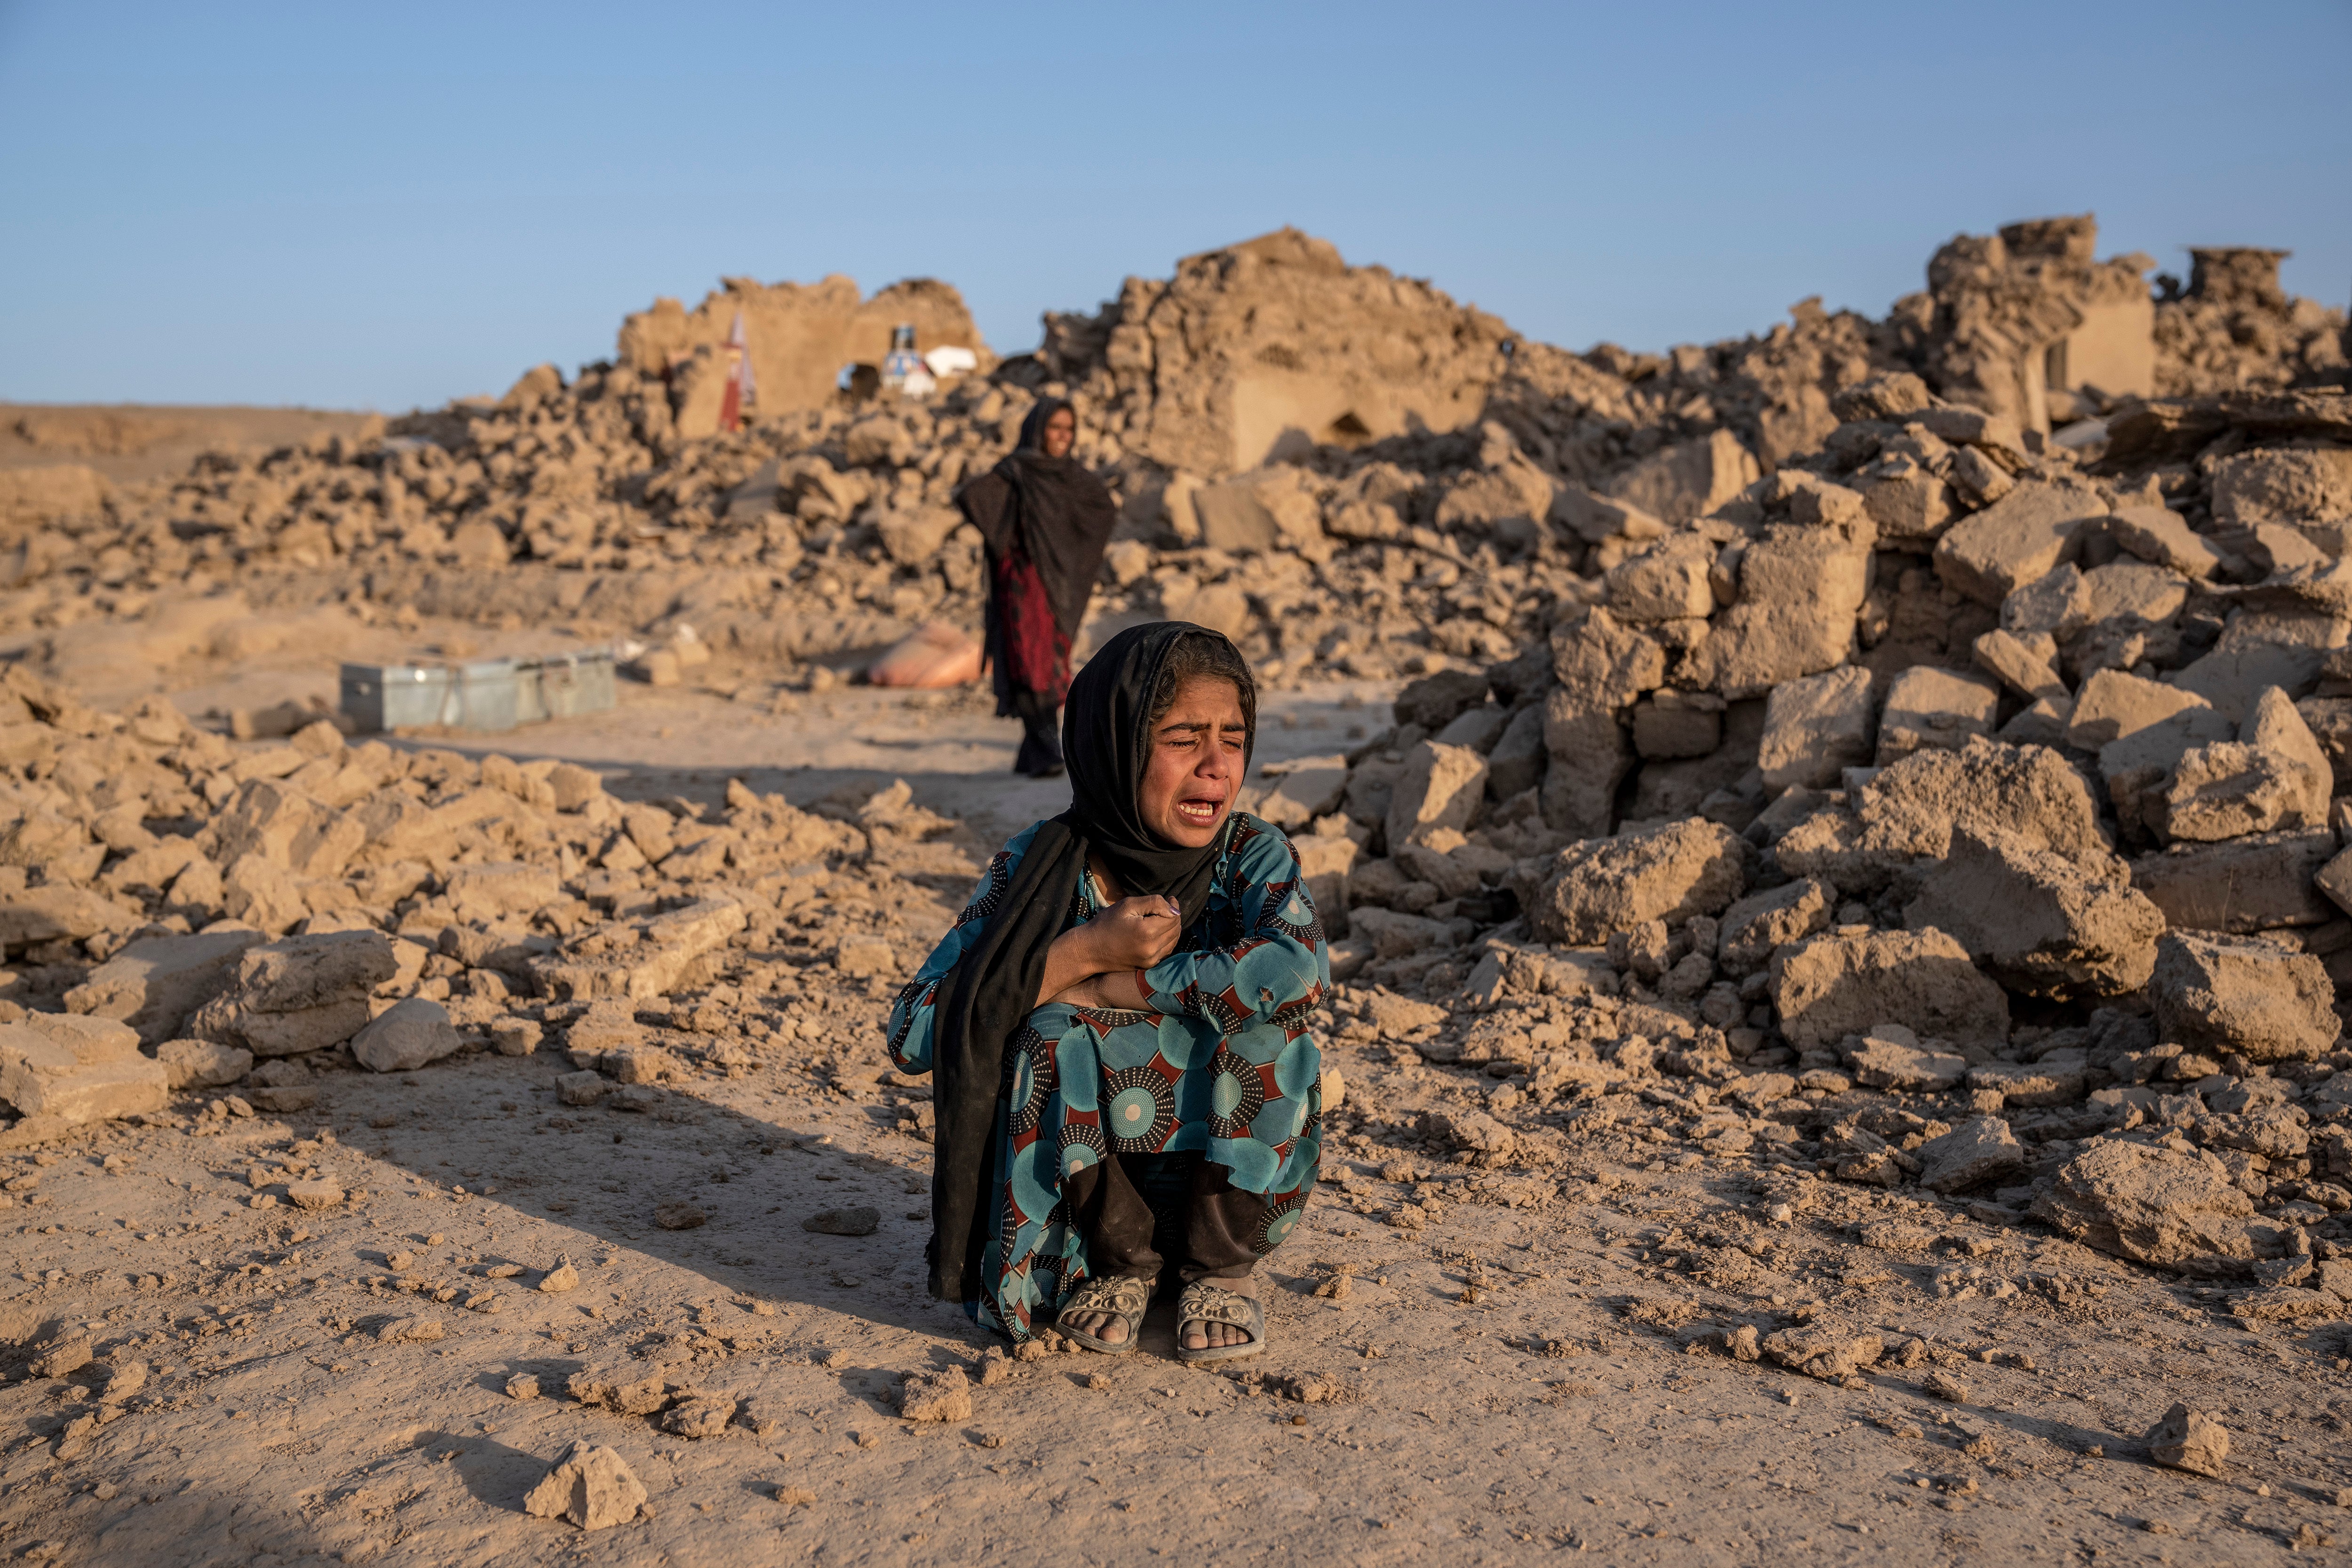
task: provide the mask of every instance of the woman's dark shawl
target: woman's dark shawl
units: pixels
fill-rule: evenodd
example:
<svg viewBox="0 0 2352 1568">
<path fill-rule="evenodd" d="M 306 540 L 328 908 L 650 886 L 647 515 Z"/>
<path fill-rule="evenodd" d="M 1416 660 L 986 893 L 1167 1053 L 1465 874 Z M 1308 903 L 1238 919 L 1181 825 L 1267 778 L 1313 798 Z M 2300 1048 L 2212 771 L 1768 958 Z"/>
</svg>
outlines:
<svg viewBox="0 0 2352 1568">
<path fill-rule="evenodd" d="M 944 979 L 935 1014 L 933 1234 L 929 1249 L 929 1289 L 937 1300 L 961 1301 L 979 1299 L 982 1255 L 998 1211 L 992 1135 L 1008 1047 L 1035 1007 L 1048 949 L 1064 926 L 1091 852 L 1103 858 L 1128 894 L 1161 893 L 1177 900 L 1188 931 L 1203 914 L 1227 833 L 1199 850 L 1169 846 L 1144 826 L 1137 792 L 1150 752 L 1150 706 L 1166 658 L 1183 635 L 1223 636 L 1187 623 L 1163 621 L 1123 630 L 1093 657 L 1074 680 L 1064 717 L 1064 748 L 1074 800 L 1068 811 L 1040 824 L 1006 890 L 973 943 Z"/>
<path fill-rule="evenodd" d="M 957 506 L 981 534 L 992 561 L 1022 554 L 1035 565 L 1060 631 L 1075 643 L 1118 513 L 1107 488 L 1073 457 L 1048 458 L 1043 450 L 1043 428 L 1054 412 L 1071 406 L 1064 399 L 1039 400 L 1023 422 L 1017 449 L 957 493 Z"/>
</svg>

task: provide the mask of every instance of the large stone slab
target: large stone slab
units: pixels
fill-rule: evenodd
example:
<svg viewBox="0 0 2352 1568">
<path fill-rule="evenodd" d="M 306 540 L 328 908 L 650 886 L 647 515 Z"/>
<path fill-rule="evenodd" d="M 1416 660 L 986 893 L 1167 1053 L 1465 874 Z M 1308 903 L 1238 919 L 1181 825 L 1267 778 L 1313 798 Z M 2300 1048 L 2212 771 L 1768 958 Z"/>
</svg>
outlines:
<svg viewBox="0 0 2352 1568">
<path fill-rule="evenodd" d="M 1514 868 L 1509 879 L 1536 934 L 1551 942 L 1584 946 L 1606 941 L 1611 934 L 1656 919 L 1673 926 L 1696 915 L 1717 915 L 1744 890 L 1748 845 L 1721 824 L 1687 818 L 1661 827 L 1615 837 L 1587 839 L 1550 856 L 1532 858 Z"/>
<path fill-rule="evenodd" d="M 2096 490 L 2085 483 L 2024 481 L 1987 509 L 1952 525 L 1943 535 L 1934 554 L 1935 566 L 1947 586 L 1979 603 L 1997 607 L 2014 589 L 2041 578 L 2077 552 L 2081 534 L 2093 521 L 2106 516 L 2109 508 Z"/>
<path fill-rule="evenodd" d="M 1412 748 L 1392 790 L 1386 818 L 1387 842 L 1391 855 L 1402 846 L 1423 842 L 1439 830 L 1465 831 L 1484 798 L 1487 772 L 1486 759 L 1473 748 L 1426 741 Z"/>
<path fill-rule="evenodd" d="M 2062 1232 L 2098 1250 L 2139 1263 L 2197 1275 L 2225 1276 L 2250 1273 L 2257 1256 L 2252 1203 L 2216 1163 L 2122 1139 L 2102 1138 L 2068 1161 L 2032 1202 L 2032 1213 Z"/>
<path fill-rule="evenodd" d="M 379 1073 L 410 1070 L 455 1053 L 463 1043 L 442 1004 L 424 997 L 410 997 L 397 1003 L 365 1026 L 352 1040 L 352 1056 L 362 1064 Z"/>
<path fill-rule="evenodd" d="M 2116 856 L 2065 858 L 2042 852 L 2013 834 L 1956 831 L 1948 856 L 1922 868 L 1919 895 L 1905 907 L 1905 922 L 1914 930 L 1937 929 L 1951 934 L 1980 966 L 2010 987 L 2053 998 L 2118 994 L 2145 985 L 2156 963 L 2156 941 L 2167 928 L 2162 911 L 2133 887 L 2128 867 Z"/>
<path fill-rule="evenodd" d="M 1962 944 L 1942 931 L 1832 931 L 1809 938 L 1776 952 L 1770 967 L 1770 992 L 1785 1037 L 1801 1049 L 1832 1047 L 1846 1036 L 1864 1034 L 1880 1021 L 1896 1020 L 1923 1036 L 1993 1048 L 2006 1042 L 2009 1026 L 2008 1000 L 1999 986 L 1975 967 Z"/>
<path fill-rule="evenodd" d="M 0 1025 L 0 1098 L 26 1119 L 18 1130 L 29 1139 L 41 1133 L 164 1109 L 171 1082 L 163 1064 L 141 1055 L 137 1033 L 119 1021 L 68 1016 L 30 1014 L 22 1023 Z"/>
<path fill-rule="evenodd" d="M 2314 1059 L 2333 1051 L 2342 1027 L 2334 1008 L 2335 988 L 2321 959 L 2263 939 L 2235 939 L 2182 931 L 2166 933 L 2158 942 L 2151 990 L 2162 1038 L 2218 1056 L 2236 1051 L 2254 1062 Z"/>
<path fill-rule="evenodd" d="M 146 1044 L 156 1045 L 177 1035 L 189 1016 L 231 984 L 241 954 L 263 940 L 259 932 L 229 931 L 135 940 L 64 995 L 68 1010 L 126 1022 Z"/>
<path fill-rule="evenodd" d="M 1851 666 L 1782 683 L 1770 693 L 1757 763 L 1768 794 L 1793 786 L 1821 789 L 1835 786 L 1845 767 L 1869 765 L 1874 753 L 1875 725 L 1872 672 L 1864 667 Z"/>
<path fill-rule="evenodd" d="M 1875 531 L 1865 517 L 1853 522 L 1819 526 L 1771 525 L 1740 554 L 1738 601 L 1714 616 L 1708 637 L 1686 656 L 1687 681 L 1734 700 L 1766 695 L 1785 682 L 1846 664 L 1854 645 L 1854 620 L 1869 592 Z"/>
<path fill-rule="evenodd" d="M 1929 666 L 1915 666 L 1897 674 L 1888 685 L 1878 721 L 1876 760 L 1882 767 L 1924 749 L 1961 750 L 1969 739 L 1990 735 L 2000 700 L 1999 686 L 1980 675 L 1947 670 Z"/>
<path fill-rule="evenodd" d="M 2158 907 L 2171 928 L 2242 933 L 2286 926 L 2320 925 L 2336 917 L 2335 908 L 2315 885 L 2315 878 L 2336 852 L 2336 836 L 2324 829 L 2241 837 L 2208 845 L 2177 846 L 2162 853 L 2141 856 L 2130 863 L 2135 885 Z"/>
</svg>

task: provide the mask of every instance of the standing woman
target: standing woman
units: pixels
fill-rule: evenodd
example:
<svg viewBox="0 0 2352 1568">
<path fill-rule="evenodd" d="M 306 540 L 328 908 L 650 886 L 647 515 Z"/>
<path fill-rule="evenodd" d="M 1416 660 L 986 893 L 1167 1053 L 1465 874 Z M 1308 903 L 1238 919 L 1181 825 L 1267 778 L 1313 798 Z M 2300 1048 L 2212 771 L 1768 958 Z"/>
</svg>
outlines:
<svg viewBox="0 0 2352 1568">
<path fill-rule="evenodd" d="M 1105 486 L 1069 455 L 1076 434 L 1074 408 L 1066 399 L 1039 400 L 1023 422 L 1016 450 L 959 491 L 956 503 L 982 537 L 991 573 L 983 648 L 992 666 L 999 716 L 1019 717 L 1025 730 L 1013 771 L 1033 777 L 1054 777 L 1064 771 L 1057 712 L 1071 686 L 1071 655 L 1116 518 L 1116 508 Z"/>
<path fill-rule="evenodd" d="M 1072 807 L 1022 832 L 993 858 L 971 903 L 898 999 L 890 1017 L 889 1052 L 901 1070 L 937 1072 L 930 1290 L 1021 1341 L 1045 1317 L 1083 1345 L 1113 1355 L 1131 1350 L 1170 1246 L 1180 1281 L 1179 1357 L 1200 1362 L 1256 1354 L 1267 1336 L 1251 1271 L 1292 1229 L 1316 1180 L 1321 1129 L 1320 1055 L 1308 1023 L 1329 984 L 1328 948 L 1293 847 L 1278 828 L 1232 809 L 1253 745 L 1256 692 L 1245 660 L 1223 634 L 1183 623 L 1156 623 L 1124 630 L 1092 657 L 1071 688 L 1065 726 Z"/>
</svg>

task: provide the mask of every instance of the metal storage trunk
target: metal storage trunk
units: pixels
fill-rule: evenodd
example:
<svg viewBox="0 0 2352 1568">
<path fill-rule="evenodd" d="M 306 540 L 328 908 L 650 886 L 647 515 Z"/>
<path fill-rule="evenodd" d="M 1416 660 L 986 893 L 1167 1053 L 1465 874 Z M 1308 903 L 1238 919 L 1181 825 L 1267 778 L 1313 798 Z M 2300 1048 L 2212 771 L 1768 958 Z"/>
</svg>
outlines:
<svg viewBox="0 0 2352 1568">
<path fill-rule="evenodd" d="M 610 650 L 540 658 L 524 661 L 520 697 L 521 722 L 567 717 L 611 709 L 617 701 L 615 666 Z"/>
<path fill-rule="evenodd" d="M 444 667 L 345 664 L 341 668 L 341 706 L 362 732 L 411 727 L 441 726 L 488 731 L 510 731 L 519 721 L 520 666 L 514 659 L 490 659 Z"/>
<path fill-rule="evenodd" d="M 617 700 L 614 658 L 609 649 L 569 655 L 473 661 L 451 666 L 343 664 L 341 668 L 341 708 L 362 731 L 434 726 L 505 731 L 520 724 L 611 709 Z"/>
</svg>

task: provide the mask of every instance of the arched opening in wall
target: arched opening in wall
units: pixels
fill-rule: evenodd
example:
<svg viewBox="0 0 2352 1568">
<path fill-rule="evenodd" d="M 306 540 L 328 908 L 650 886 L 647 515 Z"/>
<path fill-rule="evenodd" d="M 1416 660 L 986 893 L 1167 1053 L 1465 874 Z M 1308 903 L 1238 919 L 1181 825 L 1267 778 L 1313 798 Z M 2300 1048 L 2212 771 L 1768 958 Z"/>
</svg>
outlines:
<svg viewBox="0 0 2352 1568">
<path fill-rule="evenodd" d="M 1322 443 L 1351 449 L 1361 446 L 1371 439 L 1372 432 L 1351 410 L 1341 414 L 1326 427 L 1321 437 Z"/>
<path fill-rule="evenodd" d="M 879 394 L 882 383 L 882 373 L 878 366 L 866 363 L 853 363 L 843 366 L 836 377 L 836 388 L 854 403 L 868 401 Z"/>
</svg>

